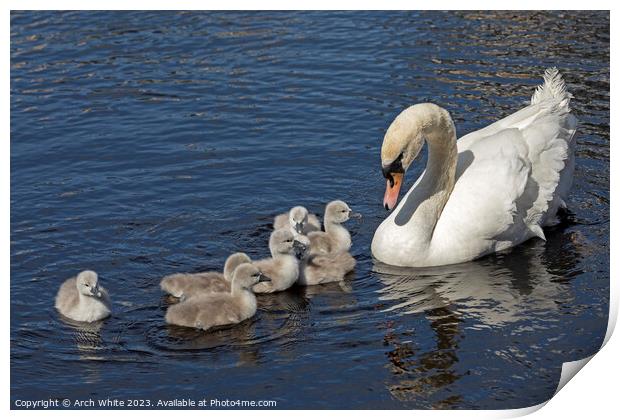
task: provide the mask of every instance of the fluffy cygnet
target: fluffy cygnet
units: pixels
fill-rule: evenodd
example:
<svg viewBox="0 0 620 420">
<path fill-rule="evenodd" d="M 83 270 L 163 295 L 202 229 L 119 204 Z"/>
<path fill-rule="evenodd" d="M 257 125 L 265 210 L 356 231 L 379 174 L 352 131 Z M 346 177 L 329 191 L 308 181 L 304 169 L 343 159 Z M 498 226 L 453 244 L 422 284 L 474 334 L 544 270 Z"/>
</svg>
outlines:
<svg viewBox="0 0 620 420">
<path fill-rule="evenodd" d="M 302 235 L 306 236 L 309 232 L 321 230 L 321 224 L 316 215 L 310 214 L 306 208 L 302 206 L 295 206 L 287 213 L 281 214 L 275 217 L 274 222 L 274 230 L 285 228 L 289 228 L 294 234 Z"/>
<path fill-rule="evenodd" d="M 324 217 L 324 225 L 325 231 L 311 232 L 307 235 L 310 242 L 309 254 L 322 254 L 346 252 L 351 248 L 351 237 L 347 229 L 340 224 L 344 223 L 351 218 L 361 218 L 361 214 L 353 212 L 345 202 L 337 200 L 327 204 Z"/>
<path fill-rule="evenodd" d="M 314 285 L 332 282 L 338 282 L 342 281 L 347 273 L 353 270 L 356 264 L 356 260 L 347 252 L 343 252 L 336 254 L 313 255 L 302 262 L 298 283 L 302 285 Z"/>
<path fill-rule="evenodd" d="M 295 240 L 293 233 L 286 228 L 276 230 L 270 235 L 269 246 L 272 258 L 260 260 L 255 263 L 266 276 L 271 280 L 259 283 L 253 287 L 254 293 L 271 293 L 285 290 L 292 286 L 298 278 L 299 274 L 299 261 L 296 256 L 296 249 L 301 248 L 306 248 L 303 244 Z"/>
<path fill-rule="evenodd" d="M 196 328 L 205 330 L 212 327 L 239 323 L 253 316 L 256 312 L 257 307 L 256 298 L 250 287 L 265 279 L 258 267 L 249 263 L 243 263 L 237 267 L 234 273 L 230 292 L 207 294 L 197 294 L 184 301 L 169 307 L 165 317 L 167 323 L 180 326 Z"/>
<path fill-rule="evenodd" d="M 239 252 L 229 256 L 226 260 L 223 274 L 216 271 L 199 273 L 180 273 L 174 274 L 164 277 L 160 283 L 161 289 L 165 292 L 177 298 L 185 299 L 198 293 L 208 293 L 229 292 L 233 276 L 234 271 L 240 264 L 251 262 L 251 259 L 244 253 Z"/>
<path fill-rule="evenodd" d="M 111 307 L 108 294 L 104 288 L 99 286 L 98 279 L 98 275 L 93 271 L 86 270 L 81 272 L 75 277 L 70 278 L 61 285 L 55 300 L 55 308 L 64 316 L 73 320 L 83 322 L 92 322 L 104 319 L 111 315 Z"/>
</svg>

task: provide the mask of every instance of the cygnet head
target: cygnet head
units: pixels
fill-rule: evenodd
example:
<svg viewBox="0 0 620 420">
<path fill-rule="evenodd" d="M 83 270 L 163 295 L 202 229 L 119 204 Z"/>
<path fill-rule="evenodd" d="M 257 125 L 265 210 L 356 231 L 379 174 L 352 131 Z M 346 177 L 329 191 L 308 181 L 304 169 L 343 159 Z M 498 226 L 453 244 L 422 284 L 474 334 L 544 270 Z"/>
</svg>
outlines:
<svg viewBox="0 0 620 420">
<path fill-rule="evenodd" d="M 325 214 L 325 220 L 337 223 L 343 223 L 347 221 L 351 218 L 361 218 L 361 214 L 353 212 L 348 205 L 344 202 L 340 200 L 336 200 L 327 204 Z"/>
<path fill-rule="evenodd" d="M 251 261 L 248 255 L 242 252 L 238 252 L 230 255 L 226 260 L 224 267 L 224 277 L 228 282 L 232 281 L 233 276 L 236 269 L 240 264 L 245 263 L 250 263 Z"/>
<path fill-rule="evenodd" d="M 305 245 L 295 239 L 293 233 L 288 229 L 279 229 L 271 233 L 269 243 L 269 247 L 272 255 L 296 255 L 297 249 L 301 248 L 305 249 Z"/>
<path fill-rule="evenodd" d="M 298 234 L 303 234 L 304 228 L 308 221 L 308 211 L 305 207 L 301 206 L 297 206 L 292 208 L 289 212 L 289 220 L 291 227 L 293 227 Z"/>
<path fill-rule="evenodd" d="M 103 295 L 99 289 L 98 280 L 98 275 L 93 271 L 87 270 L 79 273 L 76 280 L 76 285 L 78 290 L 80 294 L 87 296 L 97 297 L 101 297 Z"/>
<path fill-rule="evenodd" d="M 251 289 L 251 287 L 260 282 L 270 280 L 265 276 L 264 276 L 260 270 L 256 265 L 249 263 L 242 263 L 235 269 L 232 283 L 234 288 L 241 289 Z"/>
</svg>

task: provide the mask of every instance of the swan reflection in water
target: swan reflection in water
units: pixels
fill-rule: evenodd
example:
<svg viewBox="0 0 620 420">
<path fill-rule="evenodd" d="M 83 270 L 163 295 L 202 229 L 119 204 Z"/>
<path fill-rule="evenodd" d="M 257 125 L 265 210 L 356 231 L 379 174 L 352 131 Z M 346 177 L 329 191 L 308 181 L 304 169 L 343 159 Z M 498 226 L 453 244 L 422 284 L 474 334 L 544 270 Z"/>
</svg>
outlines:
<svg viewBox="0 0 620 420">
<path fill-rule="evenodd" d="M 465 338 L 467 331 L 498 329 L 498 340 L 506 333 L 502 327 L 509 326 L 510 331 L 527 331 L 544 330 L 547 322 L 555 320 L 559 317 L 560 306 L 575 298 L 567 283 L 580 272 L 575 268 L 580 260 L 579 245 L 571 242 L 575 235 L 557 230 L 548 235 L 548 241 L 531 241 L 518 249 L 473 262 L 441 267 L 415 268 L 400 268 L 376 262 L 373 269 L 382 284 L 379 290 L 382 311 L 397 313 L 404 317 L 402 324 L 406 324 L 412 314 L 422 314 L 435 337 L 429 341 L 424 333 L 417 335 L 415 330 L 404 330 L 398 317 L 388 323 L 384 344 L 392 348 L 387 352 L 392 378 L 387 388 L 395 398 L 434 408 L 448 408 L 463 404 L 463 398 L 456 383 L 462 376 L 483 367 L 464 363 L 459 366 L 459 356 L 464 359 Z M 478 343 L 479 356 L 472 356 L 481 360 L 490 344 Z"/>
<path fill-rule="evenodd" d="M 75 346 L 77 352 L 65 356 L 72 358 L 76 356 L 78 361 L 97 362 L 106 361 L 105 353 L 106 347 L 101 335 L 101 331 L 107 320 L 101 320 L 90 323 L 76 321 L 58 314 L 58 319 L 68 328 L 66 332 L 70 335 L 70 339 Z M 79 373 L 84 383 L 91 384 L 98 383 L 101 379 L 101 371 L 102 367 L 100 363 L 86 363 L 81 365 Z"/>
</svg>

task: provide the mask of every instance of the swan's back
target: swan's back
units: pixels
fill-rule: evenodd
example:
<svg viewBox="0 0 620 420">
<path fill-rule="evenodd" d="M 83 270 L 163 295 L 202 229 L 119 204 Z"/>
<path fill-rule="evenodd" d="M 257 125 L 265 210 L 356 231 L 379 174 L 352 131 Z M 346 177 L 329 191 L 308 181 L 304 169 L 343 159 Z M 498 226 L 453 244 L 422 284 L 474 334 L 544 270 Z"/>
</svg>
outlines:
<svg viewBox="0 0 620 420">
<path fill-rule="evenodd" d="M 457 142 L 458 151 L 457 178 L 454 188 L 433 233 L 434 259 L 440 262 L 444 259 L 467 261 L 489 253 L 514 246 L 532 237 L 545 237 L 541 228 L 555 223 L 558 209 L 564 206 L 573 179 L 576 120 L 570 113 L 569 103 L 572 96 L 566 89 L 561 74 L 555 68 L 545 71 L 544 84 L 536 89 L 529 106 L 478 131 L 466 135 Z"/>
</svg>

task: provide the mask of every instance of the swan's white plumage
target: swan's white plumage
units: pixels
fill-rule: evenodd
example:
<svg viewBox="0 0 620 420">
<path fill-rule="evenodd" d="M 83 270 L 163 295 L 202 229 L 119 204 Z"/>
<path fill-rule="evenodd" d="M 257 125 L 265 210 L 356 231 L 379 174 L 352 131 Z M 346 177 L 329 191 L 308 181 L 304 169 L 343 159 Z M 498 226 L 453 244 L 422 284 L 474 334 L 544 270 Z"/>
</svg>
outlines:
<svg viewBox="0 0 620 420">
<path fill-rule="evenodd" d="M 424 194 L 418 185 L 423 177 L 423 173 L 390 216 L 378 227 L 372 246 L 375 257 L 388 264 L 406 266 L 424 266 L 441 265 L 469 261 L 489 253 L 514 246 L 532 237 L 544 237 L 542 227 L 555 224 L 557 209 L 564 206 L 573 178 L 576 120 L 570 113 L 569 102 L 571 98 L 557 69 L 548 69 L 545 74 L 543 85 L 537 88 L 529 106 L 478 131 L 468 134 L 457 141 L 458 158 L 455 183 L 432 232 L 432 239 L 424 246 L 415 243 L 414 226 L 394 222 L 410 194 Z"/>
</svg>

